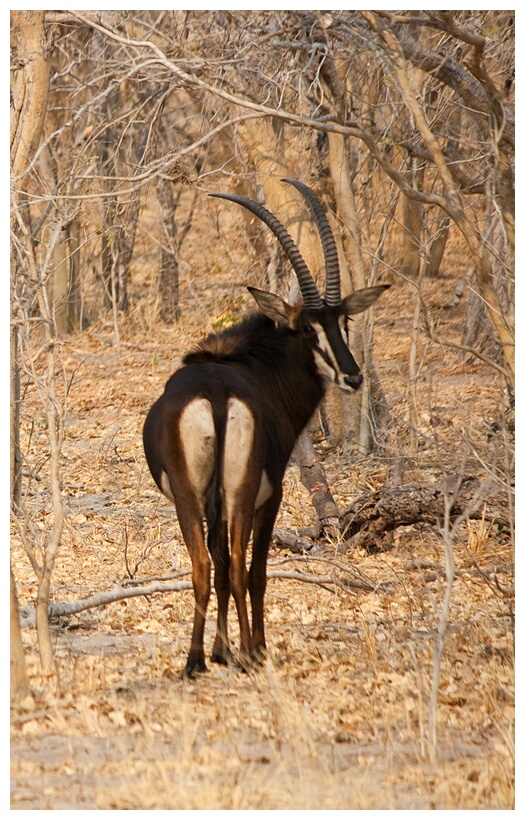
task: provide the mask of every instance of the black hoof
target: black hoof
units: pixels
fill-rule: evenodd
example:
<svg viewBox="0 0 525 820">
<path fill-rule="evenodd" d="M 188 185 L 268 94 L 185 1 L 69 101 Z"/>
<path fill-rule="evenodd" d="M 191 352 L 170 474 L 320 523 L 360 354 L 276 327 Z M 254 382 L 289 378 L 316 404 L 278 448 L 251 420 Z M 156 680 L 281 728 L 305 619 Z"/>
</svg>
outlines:
<svg viewBox="0 0 525 820">
<path fill-rule="evenodd" d="M 241 653 L 235 657 L 235 666 L 243 672 L 248 673 L 253 670 L 254 666 L 256 665 L 252 654 Z"/>
<path fill-rule="evenodd" d="M 200 674 L 208 672 L 206 665 L 204 661 L 200 659 L 193 661 L 188 661 L 181 675 L 182 680 L 193 679 Z"/>
<path fill-rule="evenodd" d="M 228 666 L 231 661 L 231 654 L 224 652 L 213 652 L 210 658 L 211 661 L 221 665 Z"/>
<path fill-rule="evenodd" d="M 254 664 L 258 666 L 262 664 L 266 657 L 266 646 L 261 645 L 252 650 L 251 655 L 252 660 Z"/>
</svg>

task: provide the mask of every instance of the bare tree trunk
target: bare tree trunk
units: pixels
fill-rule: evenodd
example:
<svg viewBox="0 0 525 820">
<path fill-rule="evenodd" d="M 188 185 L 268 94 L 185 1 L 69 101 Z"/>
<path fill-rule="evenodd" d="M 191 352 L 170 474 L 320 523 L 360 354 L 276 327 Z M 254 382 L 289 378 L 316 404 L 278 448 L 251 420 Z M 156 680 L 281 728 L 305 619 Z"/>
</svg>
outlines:
<svg viewBox="0 0 525 820">
<path fill-rule="evenodd" d="M 11 122 L 10 149 L 12 184 L 11 230 L 16 230 L 16 210 L 19 204 L 18 187 L 20 179 L 27 169 L 40 142 L 47 104 L 49 70 L 46 55 L 46 43 L 43 11 L 12 11 L 13 43 L 16 47 L 18 69 L 14 72 L 11 87 Z M 11 475 L 13 504 L 18 505 L 21 491 L 21 463 L 19 439 L 19 419 L 20 387 L 17 328 L 14 324 L 11 339 Z M 13 287 L 16 277 L 16 266 L 11 256 L 11 283 Z"/>
<path fill-rule="evenodd" d="M 49 71 L 46 54 L 47 43 L 44 28 L 44 11 L 12 11 L 13 29 L 13 41 L 16 47 L 17 69 L 14 75 L 11 90 L 12 101 L 11 106 L 12 119 L 11 124 L 11 160 L 13 177 L 17 178 L 27 169 L 39 144 L 47 106 L 48 84 Z"/>
<path fill-rule="evenodd" d="M 366 274 L 361 252 L 361 237 L 353 190 L 351 185 L 345 137 L 338 134 L 328 134 L 328 151 L 330 173 L 337 210 L 343 227 L 339 251 L 342 276 L 342 293 L 348 293 L 366 286 Z M 360 395 L 361 401 L 357 401 L 335 389 L 330 390 L 327 399 L 330 421 L 341 419 L 341 440 L 354 445 L 370 438 L 368 403 L 368 389 L 366 383 Z M 355 358 L 361 367 L 364 363 L 364 344 L 363 331 L 366 324 L 362 314 L 353 318 L 351 348 Z M 365 373 L 365 383 L 369 375 Z"/>
<path fill-rule="evenodd" d="M 60 457 L 62 442 L 63 420 L 56 389 L 56 366 L 55 343 L 52 320 L 44 300 L 40 299 L 42 315 L 46 320 L 47 350 L 47 371 L 45 377 L 45 408 L 48 428 L 47 429 L 50 453 L 50 470 L 52 513 L 52 528 L 48 538 L 43 558 L 42 571 L 39 580 L 36 608 L 36 622 L 41 664 L 44 674 L 55 677 L 57 673 L 50 630 L 48 609 L 52 575 L 61 540 L 64 520 L 64 515 L 60 474 Z"/>
<path fill-rule="evenodd" d="M 135 243 L 136 231 L 140 205 L 140 198 L 137 192 L 128 204 L 117 208 L 118 229 L 116 246 L 115 273 L 117 292 L 117 304 L 118 310 L 124 312 L 128 310 L 129 304 L 129 272 Z"/>
<path fill-rule="evenodd" d="M 339 218 L 342 225 L 342 251 L 340 255 L 343 292 L 363 288 L 370 284 L 362 254 L 362 238 L 352 182 L 352 169 L 349 162 L 348 138 L 340 134 L 328 133 L 330 174 Z M 357 444 L 361 454 L 366 455 L 372 451 L 374 443 L 374 431 L 373 426 L 375 415 L 373 411 L 374 398 L 373 387 L 380 388 L 379 381 L 373 369 L 373 309 L 364 314 L 353 318 L 351 348 L 357 361 L 363 370 L 365 379 L 358 401 L 339 392 L 337 400 L 341 408 L 345 440 Z M 322 75 L 337 114 L 341 119 L 345 119 L 348 106 L 346 87 L 340 79 L 335 61 L 329 53 L 323 62 Z M 350 273 L 346 261 L 350 260 Z M 331 401 L 335 391 L 331 391 Z"/>
<path fill-rule="evenodd" d="M 10 667 L 10 695 L 11 705 L 27 707 L 33 704 L 33 699 L 29 683 L 22 639 L 20 624 L 19 606 L 16 588 L 16 584 L 12 570 L 10 570 L 10 644 L 11 648 Z"/>
<path fill-rule="evenodd" d="M 72 332 L 81 328 L 82 302 L 80 267 L 81 222 L 76 216 L 69 225 L 68 230 L 69 262 L 68 316 L 68 332 Z"/>
<path fill-rule="evenodd" d="M 11 139 L 10 148 L 12 187 L 11 229 L 14 233 L 18 227 L 16 211 L 19 204 L 19 186 L 40 142 L 47 104 L 49 70 L 46 55 L 46 42 L 43 11 L 13 11 L 12 16 L 14 41 L 19 69 L 14 73 L 11 88 Z M 13 324 L 11 344 L 11 472 L 13 510 L 17 512 L 21 499 L 21 458 L 19 432 L 20 389 L 20 375 L 18 359 L 18 328 Z M 20 630 L 18 606 L 14 577 L 11 571 L 11 673 L 12 695 L 21 704 L 30 695 Z M 15 286 L 16 266 L 11 246 L 11 288 Z"/>
<path fill-rule="evenodd" d="M 102 256 L 102 280 L 104 287 L 105 306 L 116 311 L 126 311 L 128 306 L 127 273 L 133 249 L 138 211 L 138 199 L 136 195 L 127 206 L 119 206 L 115 180 L 117 160 L 116 146 L 120 138 L 115 125 L 108 127 L 104 134 L 100 158 L 100 172 L 104 179 L 106 191 L 103 208 Z M 113 110 L 118 109 L 119 101 L 118 92 L 114 91 L 107 101 L 108 119 L 112 116 Z"/>
<path fill-rule="evenodd" d="M 116 256 L 118 248 L 118 210 L 116 196 L 114 192 L 115 184 L 113 180 L 114 174 L 114 159 L 109 147 L 115 139 L 112 128 L 108 127 L 101 142 L 100 171 L 101 175 L 104 179 L 106 194 L 103 205 L 103 227 L 101 241 L 102 246 L 101 261 L 101 276 L 104 289 L 104 300 L 106 308 L 117 308 L 121 298 L 119 291 L 116 266 Z M 108 110 L 111 104 L 108 100 Z"/>
<path fill-rule="evenodd" d="M 347 147 L 347 140 L 343 135 L 329 133 L 328 138 L 329 150 L 328 154 L 330 175 L 338 214 L 342 228 L 341 238 L 344 254 L 340 254 L 341 264 L 341 284 L 343 293 L 348 293 L 366 286 L 367 282 L 366 270 L 361 250 L 362 246 L 362 239 L 359 221 L 351 179 L 352 170 L 349 165 Z M 333 231 L 337 238 L 339 232 Z"/>
<path fill-rule="evenodd" d="M 66 227 L 62 226 L 56 243 L 53 257 L 54 267 L 52 274 L 49 281 L 49 287 L 54 319 L 57 332 L 59 336 L 66 335 L 69 331 L 69 312 L 68 299 L 70 287 L 70 266 L 69 251 Z"/>
<path fill-rule="evenodd" d="M 416 280 L 419 274 L 421 247 L 422 219 L 422 205 L 418 202 L 403 195 L 402 199 L 403 205 L 403 240 L 401 260 L 401 268 L 404 275 L 412 281 Z M 412 169 L 408 173 L 410 187 L 419 190 L 422 186 L 424 173 L 423 169 Z"/>
<path fill-rule="evenodd" d="M 173 180 L 159 177 L 157 185 L 157 197 L 161 222 L 161 267 L 159 279 L 159 289 L 161 301 L 161 319 L 166 324 L 171 324 L 179 318 L 179 280 L 177 226 L 175 220 L 175 214 L 176 208 L 173 193 Z"/>
<path fill-rule="evenodd" d="M 441 264 L 449 234 L 450 218 L 446 215 L 440 222 L 437 233 L 430 246 L 428 263 L 426 275 L 430 278 L 437 278 L 439 275 Z"/>
<path fill-rule="evenodd" d="M 503 353 L 499 344 L 494 325 L 490 320 L 479 282 L 474 275 L 475 268 L 473 265 L 468 274 L 469 283 L 466 322 L 463 330 L 462 343 L 466 346 L 486 354 L 500 365 L 503 361 Z M 513 266 L 514 262 L 514 253 L 508 242 L 506 234 L 501 231 L 500 217 L 495 208 L 494 212 L 487 222 L 485 232 L 485 242 L 495 250 L 495 258 L 492 267 L 492 286 L 498 295 L 505 318 L 508 324 L 512 326 L 514 322 Z"/>
<path fill-rule="evenodd" d="M 496 179 L 496 190 L 501 208 L 502 216 L 510 251 L 510 265 L 512 270 L 514 270 L 515 238 L 515 203 L 514 180 L 514 173 L 508 155 L 503 151 L 498 151 L 497 156 Z"/>
<path fill-rule="evenodd" d="M 483 300 L 480 295 L 475 281 L 471 281 L 468 291 L 466 318 L 461 341 L 467 347 L 486 354 L 499 363 L 501 360 L 501 352 L 496 337 L 493 326 L 489 321 Z"/>
<path fill-rule="evenodd" d="M 417 286 L 414 290 L 414 304 L 411 340 L 409 353 L 408 372 L 408 383 L 410 399 L 408 410 L 410 445 L 411 452 L 417 452 L 418 407 L 418 345 L 420 330 L 421 298 L 421 278 L 419 274 L 416 280 Z M 420 260 L 420 271 L 423 270 L 422 260 Z"/>
<path fill-rule="evenodd" d="M 161 95 L 160 109 L 154 106 L 155 115 L 153 120 L 135 121 L 132 128 L 126 127 L 123 131 L 121 112 L 129 103 L 127 91 L 124 87 L 119 87 L 107 97 L 106 108 L 109 120 L 114 121 L 105 133 L 100 162 L 102 172 L 105 176 L 108 195 L 104 205 L 104 223 L 106 230 L 103 241 L 103 277 L 106 307 L 112 307 L 114 312 L 127 312 L 129 305 L 129 272 L 134 249 L 141 199 L 141 186 L 137 185 L 132 191 L 128 191 L 119 198 L 118 179 L 121 173 L 120 169 L 139 168 L 158 142 L 158 127 L 153 127 L 163 107 L 164 95 Z M 159 95 L 147 84 L 138 93 L 142 105 Z"/>
<path fill-rule="evenodd" d="M 301 481 L 309 492 L 312 503 L 317 513 L 322 528 L 340 530 L 339 511 L 328 485 L 324 470 L 318 459 L 308 432 L 303 430 L 295 446 L 294 455 L 300 468 Z"/>
<path fill-rule="evenodd" d="M 11 433 L 10 452 L 11 502 L 14 511 L 18 510 L 20 504 L 22 481 L 22 463 L 19 434 L 20 424 L 20 368 L 18 360 L 18 327 L 13 323 L 11 334 L 11 388 L 10 411 L 10 429 Z"/>
</svg>

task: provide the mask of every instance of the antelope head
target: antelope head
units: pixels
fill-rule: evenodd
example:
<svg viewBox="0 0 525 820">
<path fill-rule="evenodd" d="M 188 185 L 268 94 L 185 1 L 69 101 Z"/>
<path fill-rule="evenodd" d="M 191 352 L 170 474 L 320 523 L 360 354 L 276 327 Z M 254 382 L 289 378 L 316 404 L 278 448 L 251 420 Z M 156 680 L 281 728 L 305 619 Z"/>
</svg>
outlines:
<svg viewBox="0 0 525 820">
<path fill-rule="evenodd" d="M 277 323 L 283 325 L 300 334 L 310 343 L 317 371 L 325 381 L 332 382 L 344 390 L 357 390 L 363 382 L 363 376 L 348 346 L 348 322 L 351 316 L 362 312 L 372 305 L 389 285 L 382 285 L 361 289 L 342 299 L 341 292 L 339 260 L 335 240 L 328 220 L 321 204 L 313 190 L 303 183 L 286 177 L 283 181 L 293 185 L 302 195 L 310 208 L 321 239 L 325 266 L 325 294 L 322 298 L 308 267 L 298 248 L 281 222 L 261 204 L 246 197 L 227 193 L 219 193 L 211 195 L 238 203 L 254 214 L 267 225 L 279 241 L 297 276 L 303 302 L 301 307 L 288 304 L 279 295 L 253 288 L 248 288 L 262 312 Z"/>
</svg>

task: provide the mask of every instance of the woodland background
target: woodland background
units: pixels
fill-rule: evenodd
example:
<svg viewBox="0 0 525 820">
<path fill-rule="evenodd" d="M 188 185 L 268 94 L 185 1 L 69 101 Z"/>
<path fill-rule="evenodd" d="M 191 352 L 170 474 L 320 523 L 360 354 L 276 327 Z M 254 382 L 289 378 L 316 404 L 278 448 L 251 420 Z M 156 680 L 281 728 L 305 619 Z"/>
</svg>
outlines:
<svg viewBox="0 0 525 820">
<path fill-rule="evenodd" d="M 514 797 L 514 15 L 512 11 L 15 11 L 11 12 L 11 590 L 12 808 L 512 808 Z M 252 309 L 247 284 L 293 295 L 293 276 L 265 226 L 209 193 L 228 190 L 260 200 L 286 225 L 322 287 L 321 254 L 305 205 L 282 177 L 295 177 L 312 186 L 325 204 L 340 248 L 344 292 L 378 282 L 393 285 L 374 310 L 353 324 L 352 348 L 363 368 L 366 386 L 353 398 L 331 392 L 290 465 L 269 565 L 268 659 L 257 673 L 218 668 L 194 682 L 181 681 L 193 605 L 186 553 L 173 510 L 156 490 L 145 466 L 140 436 L 145 415 L 188 347 Z"/>
</svg>

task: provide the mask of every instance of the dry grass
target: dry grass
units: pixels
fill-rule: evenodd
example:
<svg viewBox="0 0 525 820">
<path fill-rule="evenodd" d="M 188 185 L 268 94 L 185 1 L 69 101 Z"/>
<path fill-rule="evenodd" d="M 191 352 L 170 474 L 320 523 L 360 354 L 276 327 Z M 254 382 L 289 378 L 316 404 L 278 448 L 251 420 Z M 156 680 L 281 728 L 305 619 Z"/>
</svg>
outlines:
<svg viewBox="0 0 525 820">
<path fill-rule="evenodd" d="M 513 705 L 514 673 L 511 601 L 474 566 L 490 574 L 496 566 L 502 591 L 512 586 L 512 550 L 508 536 L 485 521 L 466 524 L 456 542 L 457 577 L 442 672 L 439 705 L 439 760 L 434 768 L 428 762 L 428 704 L 435 630 L 444 589 L 442 542 L 432 527 L 399 530 L 386 552 L 370 556 L 359 550 L 344 558 L 388 592 L 330 591 L 285 580 L 270 581 L 267 603 L 269 655 L 261 669 L 249 674 L 216 667 L 193 683 L 179 680 L 189 642 L 193 602 L 192 592 L 126 600 L 55 625 L 61 688 L 53 697 L 40 677 L 34 630 L 24 629 L 32 686 L 38 701 L 34 712 L 12 716 L 12 809 L 507 809 L 513 806 Z M 112 347 L 111 325 L 98 324 L 68 341 L 64 363 L 75 375 L 70 393 L 63 470 L 67 515 L 63 544 L 54 576 L 53 599 L 65 601 L 107 588 L 131 570 L 141 577 L 157 576 L 189 564 L 173 511 L 155 490 L 142 457 L 141 431 L 144 415 L 183 352 L 228 306 L 216 290 L 188 276 L 183 287 L 184 316 L 180 328 L 158 328 L 141 302 L 121 331 L 122 353 L 118 360 Z M 498 410 L 491 373 L 476 364 L 466 366 L 449 349 L 433 347 L 425 351 L 418 391 L 419 440 L 409 473 L 411 480 L 438 478 L 442 469 L 481 471 L 473 450 L 488 446 L 487 429 Z M 412 292 L 401 284 L 378 309 L 377 360 L 379 373 L 395 414 L 405 419 L 409 398 L 405 380 Z M 49 509 L 46 476 L 44 419 L 29 385 L 24 400 L 24 443 L 40 481 L 31 481 L 28 506 L 35 539 L 44 536 Z M 331 450 L 325 457 L 325 466 L 341 509 L 362 492 L 380 486 L 386 471 L 383 463 Z M 288 471 L 279 527 L 304 526 L 315 518 L 294 466 Z M 22 606 L 35 600 L 36 582 L 15 533 L 12 552 Z M 215 603 L 211 600 L 206 643 L 211 648 Z M 440 282 L 435 288 L 453 291 L 453 279 Z M 463 321 L 456 314 L 449 320 L 451 331 Z M 401 425 L 399 436 L 409 442 L 409 431 Z M 320 571 L 314 560 L 304 568 Z"/>
</svg>

